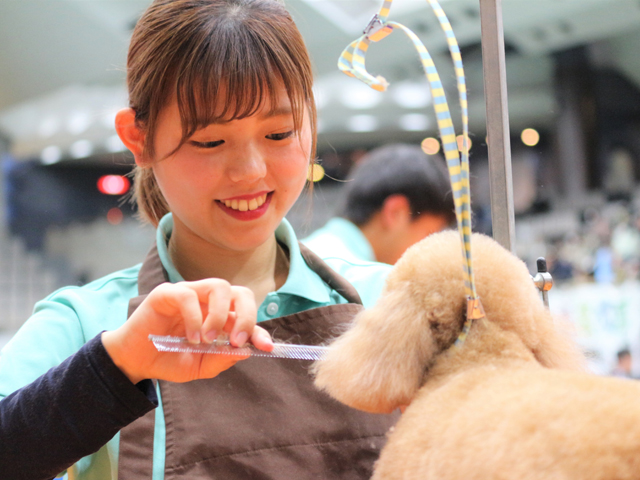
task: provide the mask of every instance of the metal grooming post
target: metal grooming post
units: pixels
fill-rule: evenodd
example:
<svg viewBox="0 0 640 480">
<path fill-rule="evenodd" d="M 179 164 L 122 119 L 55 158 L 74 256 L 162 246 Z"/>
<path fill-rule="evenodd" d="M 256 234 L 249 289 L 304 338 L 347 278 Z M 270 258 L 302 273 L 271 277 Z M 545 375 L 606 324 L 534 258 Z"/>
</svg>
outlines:
<svg viewBox="0 0 640 480">
<path fill-rule="evenodd" d="M 504 42 L 502 15 L 502 0 L 480 0 L 481 29 L 482 35 L 481 42 L 482 48 L 487 129 L 490 179 L 491 214 L 494 239 L 507 249 L 513 251 L 515 247 L 515 222 L 514 215 L 510 141 Z"/>
</svg>

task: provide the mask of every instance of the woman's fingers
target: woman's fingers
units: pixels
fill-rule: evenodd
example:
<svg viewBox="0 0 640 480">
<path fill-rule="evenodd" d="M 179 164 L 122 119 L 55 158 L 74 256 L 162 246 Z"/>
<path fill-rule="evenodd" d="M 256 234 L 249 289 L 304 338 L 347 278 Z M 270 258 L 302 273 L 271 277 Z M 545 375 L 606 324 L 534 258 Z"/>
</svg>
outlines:
<svg viewBox="0 0 640 480">
<path fill-rule="evenodd" d="M 198 292 L 201 303 L 206 305 L 207 314 L 201 329 L 204 342 L 211 343 L 223 330 L 228 318 L 232 300 L 231 287 L 229 283 L 223 280 L 217 279 L 207 279 L 200 281 L 190 283 Z"/>
<path fill-rule="evenodd" d="M 251 338 L 251 343 L 257 348 L 261 350 L 269 352 L 273 350 L 274 346 L 272 339 L 270 335 L 266 330 L 259 326 L 256 326 L 253 331 Z"/>
<path fill-rule="evenodd" d="M 218 279 L 206 279 L 198 281 L 176 284 L 191 289 L 196 293 L 202 308 L 206 313 L 206 317 L 200 327 L 201 337 L 205 342 L 210 343 L 223 331 L 230 334 L 230 340 L 234 346 L 243 346 L 252 335 L 257 317 L 257 309 L 254 294 L 249 288 L 238 286 L 231 286 L 228 282 Z"/>
<path fill-rule="evenodd" d="M 235 318 L 229 317 L 228 321 L 233 323 L 230 333 L 230 340 L 233 345 L 239 347 L 245 344 L 252 334 L 256 325 L 257 317 L 257 310 L 254 293 L 246 287 L 237 287 L 231 287 L 232 304 L 235 314 Z"/>
<path fill-rule="evenodd" d="M 233 345 L 239 347 L 245 344 L 249 339 L 258 348 L 269 351 L 273 348 L 273 343 L 269 334 L 263 328 L 256 327 L 257 309 L 254 293 L 246 287 L 232 286 L 226 281 L 218 279 L 206 279 L 198 281 L 159 285 L 151 294 L 158 312 L 168 316 L 178 316 L 182 317 L 187 338 L 191 343 L 200 343 L 201 339 L 209 344 L 222 332 L 227 332 Z M 202 319 L 205 312 L 206 318 Z"/>
<path fill-rule="evenodd" d="M 202 311 L 198 294 L 193 288 L 189 288 L 186 283 L 179 283 L 177 284 L 163 284 L 153 290 L 149 296 L 154 305 L 154 309 L 163 315 L 174 316 L 179 315 L 182 319 L 184 326 L 187 339 L 192 343 L 199 344 L 202 337 L 200 333 L 203 320 Z"/>
</svg>

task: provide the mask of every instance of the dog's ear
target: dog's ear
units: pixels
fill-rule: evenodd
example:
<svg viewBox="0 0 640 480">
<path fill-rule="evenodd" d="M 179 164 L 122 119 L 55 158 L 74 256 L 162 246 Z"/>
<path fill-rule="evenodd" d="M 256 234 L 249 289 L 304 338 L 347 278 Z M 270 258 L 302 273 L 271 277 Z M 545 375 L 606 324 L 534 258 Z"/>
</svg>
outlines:
<svg viewBox="0 0 640 480">
<path fill-rule="evenodd" d="M 579 371 L 587 371 L 586 358 L 573 338 L 573 326 L 563 319 L 553 317 L 545 306 L 539 314 L 536 329 L 537 342 L 532 347 L 532 351 L 539 363 L 545 367 L 550 368 Z"/>
<path fill-rule="evenodd" d="M 417 301 L 409 283 L 396 284 L 392 290 L 386 291 L 373 308 L 366 310 L 356 316 L 353 327 L 333 343 L 325 359 L 314 364 L 315 384 L 341 402 L 358 409 L 375 413 L 388 413 L 402 405 L 408 405 L 422 384 L 425 370 L 436 352 L 436 348 L 425 312 L 424 303 Z"/>
<path fill-rule="evenodd" d="M 532 281 L 528 268 L 524 262 L 490 238 L 482 235 L 474 234 L 473 238 L 476 280 L 479 294 L 487 315 L 487 319 L 504 330 L 515 333 L 533 354 L 539 363 L 548 368 L 558 368 L 576 370 L 584 370 L 584 357 L 572 337 L 569 324 L 553 317 L 543 303 L 538 290 Z"/>
</svg>

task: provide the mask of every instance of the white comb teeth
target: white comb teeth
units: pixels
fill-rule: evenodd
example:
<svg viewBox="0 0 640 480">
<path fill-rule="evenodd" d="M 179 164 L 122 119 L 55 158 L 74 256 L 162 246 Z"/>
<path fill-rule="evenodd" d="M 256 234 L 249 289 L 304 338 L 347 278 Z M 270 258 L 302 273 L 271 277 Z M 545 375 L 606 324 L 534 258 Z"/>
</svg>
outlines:
<svg viewBox="0 0 640 480">
<path fill-rule="evenodd" d="M 250 356 L 274 358 L 284 358 L 304 360 L 321 360 L 329 347 L 289 344 L 275 343 L 273 351 L 267 352 L 258 349 L 253 346 L 248 344 L 242 347 L 233 347 L 228 340 L 217 340 L 210 344 L 203 343 L 199 344 L 193 344 L 188 342 L 186 338 L 182 337 L 149 335 L 149 338 L 153 343 L 157 350 L 163 352 L 176 352 L 197 353 L 218 354 Z"/>
</svg>

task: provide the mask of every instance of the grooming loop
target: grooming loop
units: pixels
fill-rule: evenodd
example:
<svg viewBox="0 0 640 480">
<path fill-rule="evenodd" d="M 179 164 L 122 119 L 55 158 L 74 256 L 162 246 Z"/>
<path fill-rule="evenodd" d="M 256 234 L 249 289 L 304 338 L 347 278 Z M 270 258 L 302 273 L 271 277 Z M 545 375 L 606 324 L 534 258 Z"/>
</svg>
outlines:
<svg viewBox="0 0 640 480">
<path fill-rule="evenodd" d="M 551 274 L 548 272 L 547 265 L 545 258 L 541 257 L 537 259 L 537 272 L 535 276 L 532 276 L 532 280 L 540 292 L 543 301 L 546 307 L 549 308 L 548 291 L 552 288 L 554 283 Z"/>
<path fill-rule="evenodd" d="M 370 40 L 370 41 L 377 42 L 381 40 L 387 36 L 394 31 L 392 27 L 383 23 L 380 19 L 379 14 L 374 14 L 374 15 L 363 32 L 364 36 Z"/>
<path fill-rule="evenodd" d="M 471 325 L 472 321 L 484 317 L 484 312 L 476 291 L 471 259 L 471 215 L 469 177 L 469 153 L 468 106 L 465 76 L 459 47 L 450 23 L 437 0 L 427 0 L 438 19 L 447 39 L 448 47 L 454 64 L 462 116 L 462 147 L 459 153 L 455 130 L 443 86 L 433 60 L 425 46 L 411 30 L 400 24 L 387 20 L 393 0 L 386 0 L 381 9 L 371 20 L 365 29 L 362 36 L 350 44 L 343 52 L 338 62 L 339 69 L 345 73 L 362 81 L 377 91 L 385 91 L 389 83 L 381 76 L 375 77 L 368 73 L 365 67 L 365 56 L 371 42 L 376 42 L 384 38 L 396 29 L 402 30 L 411 40 L 419 54 L 432 95 L 436 117 L 446 159 L 452 187 L 458 227 L 461 239 L 464 268 L 465 287 L 469 303 L 465 325 L 455 345 L 460 346 L 464 341 Z"/>
</svg>

